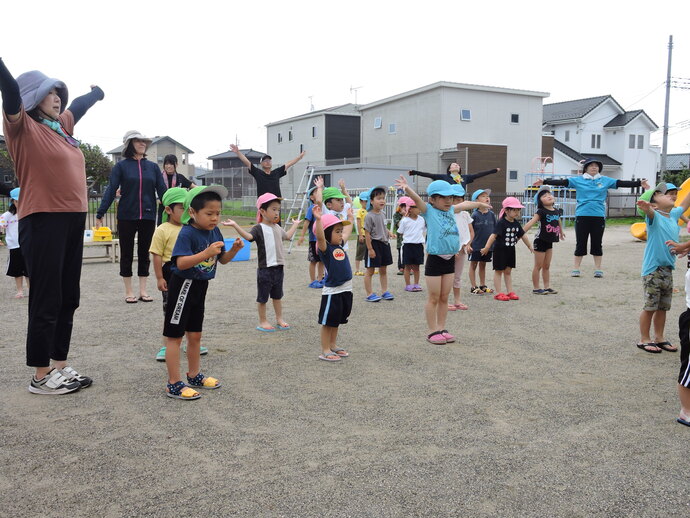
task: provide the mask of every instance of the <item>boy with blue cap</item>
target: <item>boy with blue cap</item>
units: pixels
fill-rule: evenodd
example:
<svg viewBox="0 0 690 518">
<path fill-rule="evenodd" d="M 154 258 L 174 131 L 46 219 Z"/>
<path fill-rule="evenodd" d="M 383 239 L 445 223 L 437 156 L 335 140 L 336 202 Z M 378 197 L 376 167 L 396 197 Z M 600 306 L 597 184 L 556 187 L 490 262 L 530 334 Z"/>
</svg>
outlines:
<svg viewBox="0 0 690 518">
<path fill-rule="evenodd" d="M 469 259 L 470 263 L 469 276 L 471 287 L 470 292 L 477 295 L 492 294 L 493 290 L 487 287 L 486 282 L 486 265 L 492 261 L 492 251 L 482 256 L 480 251 L 485 245 L 493 231 L 498 220 L 490 205 L 488 208 L 484 207 L 474 210 L 471 216 L 473 221 L 472 228 L 474 235 L 469 247 Z M 473 192 L 471 199 L 474 201 L 490 204 L 490 199 L 491 189 L 478 189 Z M 477 267 L 479 270 L 479 284 L 476 283 L 476 275 Z"/>
</svg>

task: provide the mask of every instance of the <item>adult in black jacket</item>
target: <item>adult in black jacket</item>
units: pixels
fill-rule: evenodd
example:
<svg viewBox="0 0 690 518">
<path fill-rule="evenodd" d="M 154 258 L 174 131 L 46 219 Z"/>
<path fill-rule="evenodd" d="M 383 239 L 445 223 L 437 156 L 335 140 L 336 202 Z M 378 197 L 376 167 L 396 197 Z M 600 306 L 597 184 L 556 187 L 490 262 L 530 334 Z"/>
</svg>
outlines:
<svg viewBox="0 0 690 518">
<path fill-rule="evenodd" d="M 231 144 L 230 148 L 249 169 L 249 174 L 256 180 L 257 186 L 257 198 L 266 193 L 271 193 L 281 198 L 280 186 L 279 179 L 287 174 L 287 170 L 304 157 L 305 153 L 303 150 L 296 158 L 289 161 L 284 165 L 272 170 L 272 157 L 269 155 L 264 155 L 260 162 L 261 169 L 257 168 L 239 149 L 236 145 Z"/>
<path fill-rule="evenodd" d="M 178 158 L 173 154 L 169 154 L 164 157 L 163 165 L 164 167 L 162 174 L 166 188 L 166 190 L 173 187 L 178 187 L 186 189 L 190 189 L 196 187 L 195 183 L 191 181 L 183 175 L 177 172 Z M 162 224 L 162 215 L 164 211 L 163 204 L 158 205 L 157 225 Z"/>
<path fill-rule="evenodd" d="M 440 174 L 428 173 L 415 170 L 407 171 L 410 176 L 416 175 L 436 180 L 443 180 L 451 184 L 460 184 L 464 187 L 473 182 L 477 179 L 492 174 L 502 171 L 500 168 L 495 168 L 490 170 L 472 174 L 461 174 L 461 168 L 459 164 L 454 162 L 450 164 L 447 168 L 446 174 Z"/>
</svg>

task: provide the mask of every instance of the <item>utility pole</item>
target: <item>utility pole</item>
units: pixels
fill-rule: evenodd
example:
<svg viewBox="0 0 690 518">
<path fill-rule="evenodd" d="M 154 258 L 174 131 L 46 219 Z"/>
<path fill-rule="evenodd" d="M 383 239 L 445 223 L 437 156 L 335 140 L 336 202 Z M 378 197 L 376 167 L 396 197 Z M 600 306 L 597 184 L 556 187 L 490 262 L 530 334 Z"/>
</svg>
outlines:
<svg viewBox="0 0 690 518">
<path fill-rule="evenodd" d="M 666 171 L 667 155 L 669 120 L 670 89 L 671 87 L 671 70 L 673 41 L 673 36 L 669 35 L 668 52 L 668 60 L 666 84 L 666 93 L 664 118 L 663 133 L 662 150 L 660 168 L 660 174 L 663 175 Z"/>
</svg>

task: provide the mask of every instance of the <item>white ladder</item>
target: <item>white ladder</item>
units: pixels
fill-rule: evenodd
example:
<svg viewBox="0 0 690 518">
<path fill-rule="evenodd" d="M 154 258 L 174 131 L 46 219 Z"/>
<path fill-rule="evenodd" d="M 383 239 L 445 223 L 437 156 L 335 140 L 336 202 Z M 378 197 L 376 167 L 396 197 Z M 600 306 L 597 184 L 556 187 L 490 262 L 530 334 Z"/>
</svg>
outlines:
<svg viewBox="0 0 690 518">
<path fill-rule="evenodd" d="M 313 182 L 315 167 L 310 165 L 305 168 L 297 190 L 292 201 L 285 224 L 287 226 L 293 220 L 293 213 L 297 212 L 297 219 L 301 220 L 302 216 L 305 211 L 305 206 L 308 202 L 307 192 L 311 187 Z M 291 253 L 293 242 L 297 233 L 296 231 L 290 240 L 290 244 L 288 248 L 288 254 Z"/>
</svg>

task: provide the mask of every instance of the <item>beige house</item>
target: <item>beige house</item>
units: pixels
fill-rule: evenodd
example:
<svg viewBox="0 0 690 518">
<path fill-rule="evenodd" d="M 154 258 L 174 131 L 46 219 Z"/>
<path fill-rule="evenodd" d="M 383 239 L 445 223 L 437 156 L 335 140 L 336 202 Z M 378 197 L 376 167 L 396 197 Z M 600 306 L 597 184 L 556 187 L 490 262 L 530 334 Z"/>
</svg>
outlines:
<svg viewBox="0 0 690 518">
<path fill-rule="evenodd" d="M 157 162 L 161 170 L 163 169 L 163 161 L 165 156 L 169 154 L 173 154 L 177 156 L 178 160 L 177 172 L 193 181 L 195 169 L 190 162 L 190 155 L 195 152 L 168 136 L 155 136 L 147 151 L 147 159 Z M 115 163 L 119 162 L 122 158 L 122 153 L 125 145 L 121 145 L 107 152 Z"/>
</svg>

